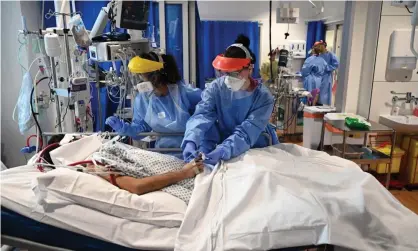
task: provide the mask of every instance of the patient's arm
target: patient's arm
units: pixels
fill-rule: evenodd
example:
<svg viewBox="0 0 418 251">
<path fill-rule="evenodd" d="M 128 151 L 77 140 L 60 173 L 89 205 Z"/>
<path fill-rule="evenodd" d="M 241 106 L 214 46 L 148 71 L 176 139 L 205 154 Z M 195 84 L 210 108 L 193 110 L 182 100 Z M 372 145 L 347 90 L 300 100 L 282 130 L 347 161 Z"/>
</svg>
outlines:
<svg viewBox="0 0 418 251">
<path fill-rule="evenodd" d="M 186 164 L 182 170 L 170 172 L 163 174 L 149 177 L 141 178 L 136 178 L 128 176 L 119 176 L 115 178 L 116 185 L 120 188 L 136 194 L 140 195 L 151 192 L 161 190 L 161 189 L 186 179 L 195 177 L 196 175 L 195 167 L 201 172 L 203 169 L 203 162 L 199 161 L 194 163 L 192 162 Z M 102 177 L 109 181 L 110 181 L 110 177 Z"/>
</svg>

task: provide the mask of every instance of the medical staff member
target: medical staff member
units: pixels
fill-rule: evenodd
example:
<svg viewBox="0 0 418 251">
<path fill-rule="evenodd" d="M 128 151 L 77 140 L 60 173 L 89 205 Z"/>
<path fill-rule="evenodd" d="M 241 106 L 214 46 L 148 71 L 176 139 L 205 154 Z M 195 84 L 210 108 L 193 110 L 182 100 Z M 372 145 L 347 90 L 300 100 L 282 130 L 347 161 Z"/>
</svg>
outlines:
<svg viewBox="0 0 418 251">
<path fill-rule="evenodd" d="M 327 64 L 323 58 L 318 55 L 320 55 L 320 51 L 318 47 L 314 47 L 312 50 L 312 55 L 306 59 L 302 67 L 301 73 L 303 78 L 304 89 L 311 92 L 315 89 L 320 89 L 322 82 L 327 66 Z"/>
<path fill-rule="evenodd" d="M 323 58 L 327 64 L 327 66 L 325 70 L 325 73 L 322 79 L 322 84 L 320 90 L 320 94 L 319 103 L 323 104 L 324 105 L 331 105 L 332 91 L 332 82 L 333 78 L 332 77 L 333 71 L 334 71 L 338 68 L 339 64 L 339 62 L 336 56 L 336 55 L 331 52 L 328 52 L 326 48 L 327 45 L 325 41 L 320 40 L 320 41 L 314 43 L 314 48 L 318 48 L 320 53 L 319 56 Z"/>
<path fill-rule="evenodd" d="M 205 163 L 214 165 L 221 160 L 228 160 L 245 152 L 251 148 L 268 146 L 270 140 L 261 133 L 266 133 L 271 137 L 273 145 L 278 143 L 276 132 L 268 123 L 273 107 L 274 100 L 267 88 L 253 79 L 251 76 L 256 58 L 249 48 L 250 41 L 245 35 L 240 35 L 235 42 L 227 48 L 224 54 L 218 55 L 212 63 L 217 73 L 217 78 L 202 92 L 202 100 L 196 107 L 196 111 L 187 123 L 185 135 L 182 145 L 183 149 L 183 157 L 186 162 L 194 158 L 201 149 L 202 140 L 209 138 L 216 138 L 218 135 L 211 135 L 208 131 L 213 125 L 217 126 L 219 135 L 217 146 L 209 152 L 205 152 Z"/>
<path fill-rule="evenodd" d="M 278 74 L 278 63 L 276 60 L 276 56 L 279 51 L 279 49 L 277 48 L 268 53 L 269 58 L 269 62 L 263 63 L 263 64 L 260 70 L 260 74 L 263 81 L 264 82 L 266 82 L 275 78 Z M 270 66 L 272 66 L 273 77 L 274 76 L 276 76 L 272 78 L 271 75 L 271 70 Z"/>
<path fill-rule="evenodd" d="M 133 110 L 133 118 L 132 123 L 127 123 L 115 116 L 112 116 L 106 119 L 106 123 L 110 126 L 120 135 L 129 136 L 139 140 L 138 133 L 154 131 L 160 133 L 184 133 L 186 128 L 186 123 L 195 109 L 196 104 L 201 100 L 201 90 L 193 88 L 184 84 L 179 73 L 175 60 L 171 55 L 167 55 L 151 52 L 132 58 L 129 63 L 128 67 L 131 73 L 138 74 L 142 81 L 135 86 L 138 92 L 135 98 Z M 183 136 L 164 136 L 157 139 L 155 146 L 157 148 L 180 148 Z M 181 157 L 181 152 L 178 157 Z"/>
</svg>

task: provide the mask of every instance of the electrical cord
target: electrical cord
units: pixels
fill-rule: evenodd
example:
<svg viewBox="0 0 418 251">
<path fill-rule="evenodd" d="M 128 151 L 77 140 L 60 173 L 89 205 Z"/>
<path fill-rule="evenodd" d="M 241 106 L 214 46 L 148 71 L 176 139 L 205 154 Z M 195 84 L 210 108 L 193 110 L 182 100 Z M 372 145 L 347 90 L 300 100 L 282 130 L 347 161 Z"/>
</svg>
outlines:
<svg viewBox="0 0 418 251">
<path fill-rule="evenodd" d="M 18 54 L 17 56 L 18 58 L 18 62 L 21 68 L 22 73 L 23 75 L 23 71 L 27 71 L 27 69 L 22 65 L 21 60 L 21 51 L 22 49 L 27 43 L 26 37 L 24 37 L 24 41 L 22 42 L 20 39 L 20 35 L 22 34 L 18 34 L 17 39 L 20 45 L 18 50 Z"/>
<path fill-rule="evenodd" d="M 282 130 L 284 131 L 288 130 L 293 123 L 293 121 L 295 118 L 296 117 L 295 123 L 296 122 L 298 113 L 299 112 L 299 108 L 302 107 L 302 111 L 304 107 L 304 104 L 303 106 L 298 106 L 297 110 L 295 111 L 287 121 L 284 121 Z"/>
<path fill-rule="evenodd" d="M 288 23 L 287 32 L 283 35 L 285 35 L 285 39 L 288 39 L 286 38 L 290 35 L 289 32 L 290 26 L 289 21 L 288 19 L 287 25 Z"/>
<path fill-rule="evenodd" d="M 411 14 L 414 12 L 411 12 L 409 8 L 407 7 L 409 6 L 405 6 L 406 10 L 407 8 L 408 13 L 412 13 Z"/>
<path fill-rule="evenodd" d="M 35 121 L 37 127 L 39 131 L 39 135 L 42 135 L 42 130 L 39 123 L 37 117 L 35 116 L 39 114 L 35 114 L 33 107 L 33 98 L 35 87 L 33 86 L 31 91 L 30 100 L 30 106 L 32 115 Z M 42 81 L 48 79 L 48 77 L 44 77 L 42 78 L 36 82 L 36 86 L 37 85 Z M 40 143 L 43 144 L 42 137 L 39 140 Z M 52 79 L 52 77 L 50 77 L 50 82 Z M 39 150 L 38 148 L 37 150 Z"/>
<path fill-rule="evenodd" d="M 67 114 L 70 103 L 70 91 L 68 91 L 68 100 L 67 105 L 65 111 L 65 112 L 61 121 L 58 121 L 60 122 L 56 124 L 55 127 L 56 128 L 62 124 L 64 122 L 66 115 Z"/>
</svg>

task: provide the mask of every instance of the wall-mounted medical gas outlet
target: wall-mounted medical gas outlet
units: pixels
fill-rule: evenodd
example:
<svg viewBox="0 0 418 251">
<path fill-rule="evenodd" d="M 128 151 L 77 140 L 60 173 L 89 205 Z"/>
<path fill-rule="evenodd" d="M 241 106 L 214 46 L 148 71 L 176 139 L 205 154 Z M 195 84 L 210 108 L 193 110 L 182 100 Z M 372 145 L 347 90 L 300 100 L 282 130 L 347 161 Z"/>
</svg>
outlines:
<svg viewBox="0 0 418 251">
<path fill-rule="evenodd" d="M 387 81 L 392 82 L 407 82 L 411 80 L 413 73 L 417 66 L 417 59 L 410 49 L 410 44 L 411 33 L 409 29 L 400 29 L 392 32 L 390 38 L 388 55 L 386 71 L 385 77 Z M 415 35 L 414 47 L 418 47 L 418 36 Z M 418 34 L 418 32 L 415 33 Z"/>
<path fill-rule="evenodd" d="M 306 58 L 306 41 L 302 40 L 291 40 L 288 45 L 289 49 L 292 53 L 293 58 L 299 59 L 302 58 Z"/>
</svg>

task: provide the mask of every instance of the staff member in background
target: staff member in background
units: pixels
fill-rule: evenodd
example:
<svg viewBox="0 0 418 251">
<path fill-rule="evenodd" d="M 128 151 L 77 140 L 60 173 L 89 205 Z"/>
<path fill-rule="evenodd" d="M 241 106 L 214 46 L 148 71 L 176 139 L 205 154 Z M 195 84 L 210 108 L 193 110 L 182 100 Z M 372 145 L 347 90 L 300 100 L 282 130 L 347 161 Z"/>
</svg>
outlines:
<svg viewBox="0 0 418 251">
<path fill-rule="evenodd" d="M 317 42 L 315 42 L 314 47 L 318 49 L 320 53 L 319 56 L 323 58 L 327 64 L 327 66 L 325 70 L 325 73 L 322 80 L 322 84 L 320 90 L 320 94 L 319 103 L 323 104 L 324 105 L 331 105 L 332 91 L 332 73 L 338 68 L 339 64 L 339 62 L 336 56 L 332 52 L 328 52 L 326 48 L 327 44 L 323 41 L 321 40 Z"/>
<path fill-rule="evenodd" d="M 263 82 L 268 82 L 266 81 L 272 80 L 277 76 L 278 72 L 278 63 L 276 60 L 276 56 L 279 51 L 279 49 L 277 48 L 268 53 L 270 54 L 267 55 L 269 56 L 269 62 L 264 62 L 260 70 L 260 74 L 262 78 Z M 273 77 L 272 79 L 271 75 L 271 70 L 270 66 L 272 63 Z"/>
<path fill-rule="evenodd" d="M 159 54 L 151 52 L 134 57 L 130 61 L 128 67 L 131 73 L 138 74 L 142 81 L 136 85 L 138 92 L 135 98 L 133 110 L 133 118 L 132 123 L 127 123 L 115 116 L 112 116 L 106 119 L 106 123 L 114 129 L 118 134 L 139 139 L 137 134 L 141 132 L 148 132 L 152 131 L 160 133 L 184 133 L 186 128 L 186 122 L 194 112 L 196 104 L 201 100 L 201 90 L 189 87 L 182 81 L 174 58 L 170 55 Z M 179 148 L 184 137 L 180 136 L 171 136 L 167 137 L 159 137 L 156 142 L 155 148 Z M 177 156 L 181 158 L 181 153 Z"/>
<path fill-rule="evenodd" d="M 202 100 L 196 107 L 196 111 L 188 121 L 184 139 L 182 144 L 184 161 L 189 161 L 197 156 L 197 151 L 201 149 L 202 139 L 219 136 L 206 133 L 213 125 L 217 125 L 220 138 L 216 147 L 209 152 L 204 152 L 206 156 L 205 162 L 214 165 L 221 160 L 228 160 L 245 152 L 251 148 L 268 146 L 269 140 L 262 133 L 267 132 L 272 139 L 273 145 L 278 143 L 277 135 L 273 128 L 267 124 L 273 108 L 273 97 L 265 86 L 255 81 L 251 76 L 255 61 L 255 56 L 249 49 L 250 40 L 245 35 L 239 35 L 234 44 L 228 47 L 224 54 L 218 55 L 212 63 L 217 72 L 217 78 L 202 92 Z"/>
<path fill-rule="evenodd" d="M 302 67 L 301 73 L 303 78 L 304 89 L 312 93 L 313 95 L 318 93 L 321 87 L 327 65 L 327 64 L 323 58 L 318 55 L 320 55 L 320 51 L 318 47 L 314 47 L 311 51 L 311 56 L 306 59 Z M 316 102 L 312 102 L 312 105 L 315 105 Z"/>
</svg>

